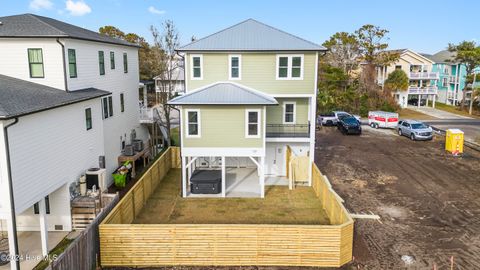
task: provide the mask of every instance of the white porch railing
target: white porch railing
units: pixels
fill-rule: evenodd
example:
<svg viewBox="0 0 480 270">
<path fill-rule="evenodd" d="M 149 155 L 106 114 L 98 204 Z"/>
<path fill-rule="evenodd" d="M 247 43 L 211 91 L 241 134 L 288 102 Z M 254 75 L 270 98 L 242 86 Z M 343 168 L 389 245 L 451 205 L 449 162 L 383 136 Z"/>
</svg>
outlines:
<svg viewBox="0 0 480 270">
<path fill-rule="evenodd" d="M 153 112 L 154 112 L 153 108 L 141 107 L 139 112 L 140 116 L 140 121 L 142 122 L 146 122 L 153 121 L 154 119 L 154 117 Z"/>
<path fill-rule="evenodd" d="M 439 73 L 437 72 L 410 72 L 409 77 L 411 79 L 419 79 L 434 80 L 439 79 Z"/>
<path fill-rule="evenodd" d="M 409 86 L 408 91 L 409 94 L 437 94 L 437 90 L 438 90 L 437 86 L 431 86 L 421 87 L 413 86 Z"/>
<path fill-rule="evenodd" d="M 451 75 L 450 77 L 449 75 L 449 83 L 452 84 L 459 83 L 457 82 L 456 81 L 456 76 Z"/>
</svg>

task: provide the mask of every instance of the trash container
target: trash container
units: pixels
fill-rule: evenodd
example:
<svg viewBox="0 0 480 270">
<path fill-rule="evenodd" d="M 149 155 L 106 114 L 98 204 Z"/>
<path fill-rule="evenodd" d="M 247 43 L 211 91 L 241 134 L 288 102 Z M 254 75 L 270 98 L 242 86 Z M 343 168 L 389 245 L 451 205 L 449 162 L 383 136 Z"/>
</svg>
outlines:
<svg viewBox="0 0 480 270">
<path fill-rule="evenodd" d="M 446 132 L 446 142 L 445 147 L 446 151 L 447 151 L 455 155 L 463 153 L 464 136 L 464 132 L 458 129 L 448 129 Z"/>
</svg>

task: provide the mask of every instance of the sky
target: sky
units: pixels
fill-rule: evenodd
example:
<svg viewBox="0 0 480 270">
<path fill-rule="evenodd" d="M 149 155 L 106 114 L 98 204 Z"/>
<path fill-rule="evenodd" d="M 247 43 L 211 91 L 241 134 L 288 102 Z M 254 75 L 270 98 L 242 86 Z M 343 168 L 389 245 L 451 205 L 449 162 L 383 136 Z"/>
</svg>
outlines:
<svg viewBox="0 0 480 270">
<path fill-rule="evenodd" d="M 160 29 L 164 20 L 172 20 L 180 33 L 182 45 L 188 43 L 192 37 L 201 38 L 247 19 L 252 18 L 308 40 L 321 44 L 337 31 L 353 32 L 365 24 L 373 24 L 389 30 L 389 49 L 407 48 L 424 53 L 435 53 L 446 48 L 449 43 L 457 43 L 463 40 L 474 40 L 480 43 L 480 20 L 478 16 L 480 8 L 480 0 L 449 0 L 383 1 L 369 0 L 332 0 L 328 1 L 316 0 L 241 0 L 237 1 L 223 0 L 184 0 L 180 1 L 150 0 L 0 0 L 0 17 L 17 14 L 32 13 L 53 18 L 98 32 L 99 27 L 106 25 L 113 25 L 125 32 L 134 32 L 150 41 L 152 40 L 149 28 L 152 24 Z"/>
</svg>

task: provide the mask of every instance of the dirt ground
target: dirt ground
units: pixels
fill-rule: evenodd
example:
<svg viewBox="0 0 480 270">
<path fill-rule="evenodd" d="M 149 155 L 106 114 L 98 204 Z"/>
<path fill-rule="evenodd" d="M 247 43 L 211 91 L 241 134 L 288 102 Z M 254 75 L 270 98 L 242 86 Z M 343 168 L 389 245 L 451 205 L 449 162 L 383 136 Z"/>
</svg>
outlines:
<svg viewBox="0 0 480 270">
<path fill-rule="evenodd" d="M 450 257 L 454 258 L 454 269 L 479 269 L 480 262 L 480 153 L 467 148 L 463 157 L 454 157 L 443 151 L 443 138 L 436 138 L 432 141 L 424 142 L 414 142 L 405 137 L 401 137 L 388 130 L 375 130 L 365 127 L 362 136 L 343 136 L 334 128 L 324 128 L 317 132 L 316 151 L 316 162 L 322 172 L 328 176 L 335 190 L 344 198 L 347 209 L 353 213 L 375 213 L 381 217 L 381 223 L 373 220 L 357 219 L 355 224 L 354 261 L 343 269 L 432 269 L 435 263 L 438 270 L 450 268 Z M 407 265 L 402 259 L 402 255 L 410 256 L 414 261 Z"/>
<path fill-rule="evenodd" d="M 184 198 L 180 197 L 181 184 L 181 174 L 180 169 L 172 169 L 151 196 L 134 222 L 140 224 L 291 224 L 326 225 L 330 223 L 321 202 L 316 196 L 314 190 L 310 187 L 298 187 L 290 191 L 287 186 L 265 186 L 265 198 Z"/>
</svg>

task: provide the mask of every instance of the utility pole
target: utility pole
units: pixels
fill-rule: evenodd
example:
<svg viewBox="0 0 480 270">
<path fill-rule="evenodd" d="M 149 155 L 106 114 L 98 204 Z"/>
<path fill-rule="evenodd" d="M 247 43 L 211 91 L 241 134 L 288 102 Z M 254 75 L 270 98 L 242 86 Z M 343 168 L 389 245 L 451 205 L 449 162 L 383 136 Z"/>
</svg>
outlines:
<svg viewBox="0 0 480 270">
<path fill-rule="evenodd" d="M 470 101 L 469 108 L 469 114 L 472 115 L 473 106 L 475 90 L 476 76 L 477 73 L 474 71 L 473 75 L 474 75 L 473 81 L 471 89 Z"/>
</svg>

